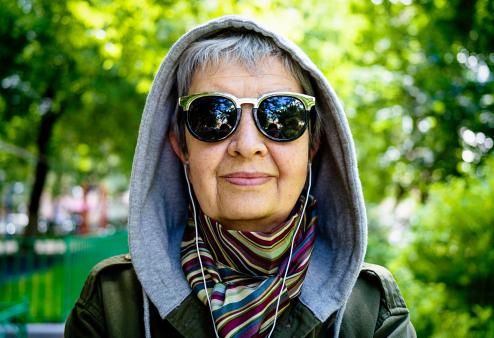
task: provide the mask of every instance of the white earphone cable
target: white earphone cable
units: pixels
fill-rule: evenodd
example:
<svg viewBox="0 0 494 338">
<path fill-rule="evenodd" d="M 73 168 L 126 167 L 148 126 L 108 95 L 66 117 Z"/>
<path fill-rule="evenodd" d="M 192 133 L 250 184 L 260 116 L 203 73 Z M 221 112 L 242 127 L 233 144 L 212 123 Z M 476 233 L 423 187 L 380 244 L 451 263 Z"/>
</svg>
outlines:
<svg viewBox="0 0 494 338">
<path fill-rule="evenodd" d="M 268 338 L 270 338 L 274 330 L 276 324 L 279 307 L 280 302 L 282 293 L 285 286 L 287 275 L 289 270 L 289 266 L 291 262 L 293 251 L 295 239 L 303 219 L 305 216 L 305 212 L 309 197 L 310 190 L 311 186 L 311 163 L 309 160 L 308 167 L 309 167 L 308 174 L 309 178 L 307 192 L 302 211 L 301 216 L 299 220 L 295 231 L 293 234 L 290 251 L 288 262 L 285 271 L 281 287 L 277 301 L 274 319 Z"/>
<path fill-rule="evenodd" d="M 187 164 L 184 164 L 184 171 L 188 189 L 190 199 L 192 204 L 194 221 L 195 227 L 195 240 L 196 248 L 198 259 L 200 264 L 202 277 L 207 300 L 214 329 L 216 337 L 220 338 L 219 336 L 213 314 L 212 313 L 213 311 L 208 291 L 202 262 L 198 242 L 198 238 L 197 215 L 194 200 L 192 194 L 191 187 L 187 172 Z"/>
</svg>

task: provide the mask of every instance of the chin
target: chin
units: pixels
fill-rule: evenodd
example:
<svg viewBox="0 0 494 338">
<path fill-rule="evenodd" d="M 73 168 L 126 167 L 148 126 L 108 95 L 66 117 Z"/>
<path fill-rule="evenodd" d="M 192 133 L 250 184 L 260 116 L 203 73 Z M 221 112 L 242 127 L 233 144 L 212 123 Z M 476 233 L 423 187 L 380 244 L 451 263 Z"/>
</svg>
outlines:
<svg viewBox="0 0 494 338">
<path fill-rule="evenodd" d="M 251 204 L 247 206 L 240 207 L 242 203 L 229 206 L 225 206 L 219 213 L 218 221 L 224 226 L 229 229 L 252 231 L 268 231 L 269 229 L 282 222 L 287 215 L 281 215 L 280 211 L 270 207 L 264 203 L 255 204 Z"/>
<path fill-rule="evenodd" d="M 268 218 L 274 213 L 273 210 L 268 210 L 271 208 L 266 208 L 266 205 L 262 205 L 254 207 L 247 207 L 240 205 L 242 204 L 238 204 L 229 208 L 223 208 L 220 217 L 226 219 L 234 219 L 238 220 L 251 221 L 263 219 Z"/>
</svg>

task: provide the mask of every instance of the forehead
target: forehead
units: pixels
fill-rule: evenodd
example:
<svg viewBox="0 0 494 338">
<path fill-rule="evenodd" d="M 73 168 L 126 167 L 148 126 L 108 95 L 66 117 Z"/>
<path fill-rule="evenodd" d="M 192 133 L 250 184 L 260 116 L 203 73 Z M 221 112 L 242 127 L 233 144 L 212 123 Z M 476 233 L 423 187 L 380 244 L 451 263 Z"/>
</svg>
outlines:
<svg viewBox="0 0 494 338">
<path fill-rule="evenodd" d="M 215 64 L 209 64 L 203 67 L 199 67 L 193 74 L 188 94 L 192 94 L 212 91 L 227 92 L 239 97 L 256 97 L 269 92 L 281 91 L 302 92 L 301 86 L 299 82 L 285 66 L 279 58 L 275 57 L 268 57 L 262 59 L 254 65 L 248 66 L 238 61 L 221 61 Z"/>
</svg>

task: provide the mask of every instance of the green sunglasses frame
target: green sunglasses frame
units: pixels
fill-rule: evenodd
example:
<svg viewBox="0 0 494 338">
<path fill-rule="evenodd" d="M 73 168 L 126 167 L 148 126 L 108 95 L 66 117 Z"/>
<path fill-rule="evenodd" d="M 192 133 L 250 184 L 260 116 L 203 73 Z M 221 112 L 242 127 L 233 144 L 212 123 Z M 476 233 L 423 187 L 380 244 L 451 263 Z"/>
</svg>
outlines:
<svg viewBox="0 0 494 338">
<path fill-rule="evenodd" d="M 190 133 L 199 140 L 207 142 L 217 142 L 225 139 L 232 135 L 238 126 L 241 115 L 241 104 L 253 104 L 252 114 L 257 128 L 263 135 L 272 140 L 280 142 L 290 142 L 301 136 L 310 122 L 310 118 L 308 118 L 310 111 L 315 105 L 315 97 L 304 94 L 291 92 L 273 92 L 264 94 L 258 98 L 238 98 L 231 94 L 219 92 L 204 92 L 185 96 L 179 97 L 179 105 L 183 111 L 187 113 L 193 101 L 199 98 L 213 96 L 227 98 L 233 102 L 238 112 L 237 119 L 233 128 L 227 135 L 218 139 L 211 140 L 205 139 L 195 133 L 190 126 L 188 120 L 188 116 L 186 116 L 186 126 Z M 304 128 L 298 137 L 291 139 L 278 139 L 273 137 L 268 134 L 259 126 L 259 122 L 257 116 L 257 109 L 262 101 L 275 96 L 284 96 L 296 98 L 303 104 L 306 111 Z"/>
</svg>

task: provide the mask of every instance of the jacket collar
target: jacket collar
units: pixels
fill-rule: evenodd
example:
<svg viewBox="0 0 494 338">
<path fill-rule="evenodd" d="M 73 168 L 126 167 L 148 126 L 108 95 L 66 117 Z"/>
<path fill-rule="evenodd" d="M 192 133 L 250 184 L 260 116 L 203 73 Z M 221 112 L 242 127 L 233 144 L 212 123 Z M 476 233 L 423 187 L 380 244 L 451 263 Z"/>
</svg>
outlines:
<svg viewBox="0 0 494 338">
<path fill-rule="evenodd" d="M 168 314 L 165 318 L 180 334 L 186 337 L 193 336 L 199 338 L 207 338 L 214 337 L 215 335 L 211 321 L 211 316 L 206 306 L 199 301 L 195 295 L 191 294 L 185 299 L 181 305 Z M 273 335 L 275 337 L 304 337 L 314 330 L 319 330 L 324 326 L 330 327 L 333 324 L 335 316 L 331 316 L 324 324 L 319 321 L 309 309 L 296 299 L 291 301 L 289 308 L 282 314 L 277 322 Z"/>
</svg>

